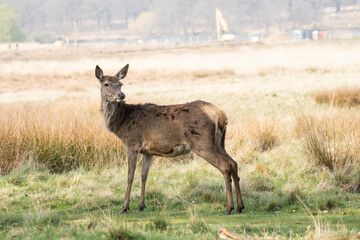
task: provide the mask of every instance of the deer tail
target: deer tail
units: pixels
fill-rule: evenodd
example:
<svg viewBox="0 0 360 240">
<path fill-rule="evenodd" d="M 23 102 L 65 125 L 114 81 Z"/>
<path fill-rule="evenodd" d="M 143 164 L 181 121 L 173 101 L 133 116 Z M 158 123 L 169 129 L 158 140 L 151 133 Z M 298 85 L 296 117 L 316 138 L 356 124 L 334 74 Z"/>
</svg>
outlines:
<svg viewBox="0 0 360 240">
<path fill-rule="evenodd" d="M 224 151 L 225 149 L 225 141 L 226 129 L 226 125 L 225 125 L 222 131 L 222 136 L 220 144 L 220 146 Z"/>
<path fill-rule="evenodd" d="M 216 125 L 216 129 L 217 135 L 216 137 L 218 138 L 216 142 L 218 143 L 217 145 L 221 147 L 224 151 L 225 149 L 225 140 L 226 132 L 227 118 L 224 112 L 220 110 L 219 112 L 218 110 L 218 117 Z"/>
</svg>

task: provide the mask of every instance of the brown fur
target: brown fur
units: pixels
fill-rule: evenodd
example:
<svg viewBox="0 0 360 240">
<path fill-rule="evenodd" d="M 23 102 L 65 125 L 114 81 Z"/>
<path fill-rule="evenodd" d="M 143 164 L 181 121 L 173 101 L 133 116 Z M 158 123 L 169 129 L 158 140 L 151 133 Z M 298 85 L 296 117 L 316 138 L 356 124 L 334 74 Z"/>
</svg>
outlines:
<svg viewBox="0 0 360 240">
<path fill-rule="evenodd" d="M 143 210 L 145 206 L 145 186 L 148 172 L 153 156 L 173 157 L 189 153 L 190 149 L 214 166 L 224 175 L 226 187 L 227 203 L 227 209 L 226 213 L 230 215 L 233 205 L 231 182 L 233 178 L 234 182 L 237 202 L 237 212 L 241 212 L 244 207 L 240 190 L 237 163 L 226 153 L 224 145 L 227 120 L 225 113 L 210 103 L 198 100 L 193 102 L 182 104 L 161 106 L 153 104 L 141 104 L 137 105 L 127 104 L 119 96 L 125 96 L 121 91 L 122 83 L 119 81 L 126 76 L 128 68 L 128 64 L 114 76 L 103 76 L 102 70 L 97 66 L 95 73 L 101 84 L 102 111 L 104 115 L 105 124 L 108 129 L 121 139 L 127 149 L 128 163 L 128 186 L 125 197 L 125 201 L 123 206 L 121 212 L 126 212 L 129 208 L 130 194 L 136 163 L 138 153 L 143 153 L 142 185 L 139 210 Z"/>
</svg>

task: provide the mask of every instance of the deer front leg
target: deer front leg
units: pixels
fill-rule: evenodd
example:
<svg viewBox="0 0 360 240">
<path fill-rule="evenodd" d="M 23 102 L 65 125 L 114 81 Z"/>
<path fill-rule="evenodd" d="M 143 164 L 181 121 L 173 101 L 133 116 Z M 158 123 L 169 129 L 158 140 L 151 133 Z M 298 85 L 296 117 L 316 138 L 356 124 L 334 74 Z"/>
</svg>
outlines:
<svg viewBox="0 0 360 240">
<path fill-rule="evenodd" d="M 146 207 L 145 202 L 145 188 L 148 174 L 149 170 L 152 160 L 153 156 L 149 155 L 143 155 L 143 163 L 141 177 L 141 193 L 139 207 L 139 211 L 143 211 Z"/>
<path fill-rule="evenodd" d="M 137 152 L 135 151 L 129 151 L 127 152 L 128 162 L 128 183 L 126 192 L 125 196 L 125 200 L 122 208 L 120 212 L 120 213 L 124 213 L 128 211 L 126 210 L 130 210 L 129 206 L 130 200 L 130 196 L 132 184 L 136 167 L 137 157 Z"/>
</svg>

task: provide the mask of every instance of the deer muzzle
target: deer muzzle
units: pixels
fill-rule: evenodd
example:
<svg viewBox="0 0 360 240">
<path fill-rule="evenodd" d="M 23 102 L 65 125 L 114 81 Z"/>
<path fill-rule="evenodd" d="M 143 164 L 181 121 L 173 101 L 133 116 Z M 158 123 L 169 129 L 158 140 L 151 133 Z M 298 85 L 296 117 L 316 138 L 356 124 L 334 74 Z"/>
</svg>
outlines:
<svg viewBox="0 0 360 240">
<path fill-rule="evenodd" d="M 117 94 L 115 98 L 114 96 L 112 101 L 120 102 L 124 100 L 125 98 L 125 94 L 121 92 Z M 109 99 L 110 101 L 112 100 L 110 99 Z"/>
</svg>

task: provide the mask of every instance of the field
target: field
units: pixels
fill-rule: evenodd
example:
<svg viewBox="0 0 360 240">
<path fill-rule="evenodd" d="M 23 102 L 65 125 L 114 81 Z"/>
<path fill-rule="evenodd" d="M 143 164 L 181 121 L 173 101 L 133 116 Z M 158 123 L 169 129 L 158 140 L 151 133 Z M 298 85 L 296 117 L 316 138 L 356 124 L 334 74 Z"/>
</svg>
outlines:
<svg viewBox="0 0 360 240">
<path fill-rule="evenodd" d="M 0 239 L 219 239 L 218 230 L 223 227 L 236 234 L 239 239 L 353 239 L 360 238 L 360 100 L 360 40 L 272 44 L 240 44 L 181 46 L 99 46 L 55 49 L 47 48 L 0 52 Z M 127 63 L 131 65 L 122 89 L 129 103 L 146 103 L 167 104 L 182 103 L 200 99 L 211 102 L 225 111 L 228 117 L 228 129 L 225 143 L 227 151 L 238 163 L 245 208 L 242 214 L 222 215 L 226 207 L 224 179 L 218 171 L 202 159 L 193 154 L 171 159 L 155 158 L 150 170 L 147 183 L 146 208 L 144 212 L 136 212 L 139 201 L 141 158 L 139 160 L 131 195 L 130 212 L 122 215 L 118 213 L 124 200 L 127 178 L 126 154 L 120 141 L 106 130 L 101 116 L 99 84 L 94 75 L 95 65 L 99 65 L 106 75 L 114 74 Z"/>
</svg>

